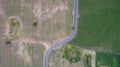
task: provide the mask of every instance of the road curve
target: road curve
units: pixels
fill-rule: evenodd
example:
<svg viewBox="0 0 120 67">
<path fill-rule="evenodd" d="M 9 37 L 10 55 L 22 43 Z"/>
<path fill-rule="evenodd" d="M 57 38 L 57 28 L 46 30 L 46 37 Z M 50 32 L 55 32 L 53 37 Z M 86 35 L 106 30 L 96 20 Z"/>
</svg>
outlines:
<svg viewBox="0 0 120 67">
<path fill-rule="evenodd" d="M 50 47 L 46 52 L 44 56 L 44 67 L 48 67 L 48 63 L 49 55 L 52 51 L 54 49 L 57 47 L 58 47 L 65 44 L 66 43 L 72 40 L 75 36 L 77 32 L 77 23 L 78 9 L 78 0 L 74 0 L 74 17 L 73 22 L 74 24 L 74 28 L 72 32 L 69 37 L 66 38 L 66 39 L 59 42 Z"/>
</svg>

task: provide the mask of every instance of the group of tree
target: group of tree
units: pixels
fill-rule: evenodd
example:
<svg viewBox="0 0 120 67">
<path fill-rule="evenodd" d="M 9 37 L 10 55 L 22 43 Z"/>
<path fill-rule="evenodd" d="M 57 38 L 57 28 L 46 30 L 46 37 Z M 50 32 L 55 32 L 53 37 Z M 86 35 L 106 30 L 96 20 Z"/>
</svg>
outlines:
<svg viewBox="0 0 120 67">
<path fill-rule="evenodd" d="M 81 59 L 81 51 L 77 48 L 73 46 L 68 45 L 64 47 L 63 55 L 63 59 L 64 58 L 70 62 L 71 63 L 76 63 L 80 61 Z"/>
</svg>

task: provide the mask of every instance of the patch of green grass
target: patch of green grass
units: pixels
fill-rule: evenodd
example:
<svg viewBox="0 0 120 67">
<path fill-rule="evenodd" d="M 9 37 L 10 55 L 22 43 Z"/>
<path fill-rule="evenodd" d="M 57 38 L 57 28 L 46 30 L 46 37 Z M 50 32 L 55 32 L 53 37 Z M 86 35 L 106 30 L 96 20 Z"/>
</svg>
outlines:
<svg viewBox="0 0 120 67">
<path fill-rule="evenodd" d="M 92 67 L 92 62 L 91 64 L 92 58 L 93 57 L 89 54 L 85 54 L 84 59 L 84 67 Z"/>
<path fill-rule="evenodd" d="M 120 56 L 118 55 L 111 54 L 105 53 L 96 53 L 96 67 L 105 66 L 116 67 L 120 67 Z"/>
<path fill-rule="evenodd" d="M 0 17 L 0 22 L 2 22 L 2 17 Z"/>
<path fill-rule="evenodd" d="M 84 48 L 88 48 L 92 49 L 96 47 L 97 47 L 100 48 L 98 47 L 106 48 L 106 52 L 110 52 L 110 51 L 118 53 L 120 52 L 120 23 L 119 24 L 120 20 L 120 7 L 119 9 L 120 4 L 120 0 L 96 0 L 98 1 L 94 0 L 79 0 L 79 12 L 78 10 L 80 17 L 78 19 L 78 29 L 76 37 L 69 43 L 72 45 L 76 45 Z M 98 51 L 100 50 L 96 49 L 94 50 Z"/>
<path fill-rule="evenodd" d="M 72 12 L 73 14 L 74 2 L 73 4 L 74 0 L 68 0 L 68 7 L 70 9 L 66 11 L 66 24 L 67 22 L 66 27 L 67 31 L 67 35 L 71 35 L 70 34 L 72 30 L 73 19 L 73 15 Z"/>
<path fill-rule="evenodd" d="M 21 0 L 4 0 L 5 8 L 5 13 L 9 16 L 15 15 L 19 15 L 21 11 Z"/>
</svg>

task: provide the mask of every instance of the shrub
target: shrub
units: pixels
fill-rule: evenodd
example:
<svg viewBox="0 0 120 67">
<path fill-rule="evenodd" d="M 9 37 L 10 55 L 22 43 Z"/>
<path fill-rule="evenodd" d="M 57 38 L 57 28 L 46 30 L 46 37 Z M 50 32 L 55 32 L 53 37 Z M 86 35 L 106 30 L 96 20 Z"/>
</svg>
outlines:
<svg viewBox="0 0 120 67">
<path fill-rule="evenodd" d="M 76 48 L 73 46 L 65 46 L 64 49 L 63 54 L 63 58 L 64 58 L 70 62 L 71 63 L 76 63 L 81 60 L 80 55 L 81 57 L 81 52 Z"/>
<path fill-rule="evenodd" d="M 32 24 L 33 26 L 37 26 L 37 22 L 35 21 L 33 21 Z"/>
</svg>

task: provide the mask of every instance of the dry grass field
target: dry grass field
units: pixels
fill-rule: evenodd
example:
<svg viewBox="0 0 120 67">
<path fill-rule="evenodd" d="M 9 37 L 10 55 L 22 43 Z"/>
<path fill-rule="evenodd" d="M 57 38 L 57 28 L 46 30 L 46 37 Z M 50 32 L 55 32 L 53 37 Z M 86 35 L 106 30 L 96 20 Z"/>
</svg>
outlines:
<svg viewBox="0 0 120 67">
<path fill-rule="evenodd" d="M 69 36 L 72 30 L 73 22 L 73 14 L 72 16 L 73 8 L 73 1 L 67 0 L 0 0 L 0 67 L 43 67 L 43 59 L 44 51 L 48 49 L 50 46 L 59 41 L 62 40 L 68 36 Z M 11 25 L 9 22 L 11 18 L 15 19 L 20 22 L 16 25 L 16 24 Z"/>
<path fill-rule="evenodd" d="M 6 0 L 4 1 L 5 9 L 5 13 L 8 17 L 11 16 L 16 16 L 20 18 L 21 22 L 21 37 L 26 38 L 27 38 L 39 41 L 46 42 L 50 42 L 48 43 L 53 44 L 62 39 L 66 37 L 71 33 L 72 27 L 73 17 L 72 15 L 73 7 L 71 3 L 72 3 L 72 1 L 66 0 L 55 0 L 57 1 L 51 0 Z M 37 22 L 37 26 L 34 27 L 32 24 L 33 21 Z"/>
</svg>

